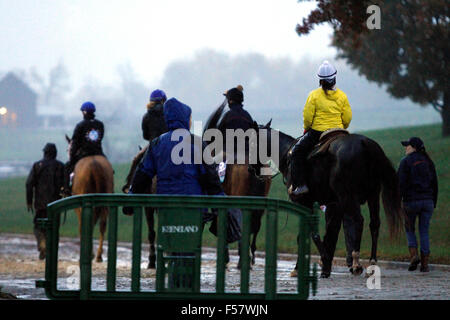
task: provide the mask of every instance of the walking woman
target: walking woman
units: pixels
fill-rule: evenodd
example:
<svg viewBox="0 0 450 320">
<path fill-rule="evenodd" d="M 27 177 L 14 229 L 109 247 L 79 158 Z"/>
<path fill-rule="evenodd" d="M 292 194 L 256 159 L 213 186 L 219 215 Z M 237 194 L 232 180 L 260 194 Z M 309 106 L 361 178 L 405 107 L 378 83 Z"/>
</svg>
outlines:
<svg viewBox="0 0 450 320">
<path fill-rule="evenodd" d="M 429 236 L 429 225 L 432 214 L 437 202 L 438 188 L 437 176 L 434 164 L 425 150 L 424 142 L 419 137 L 411 137 L 409 140 L 400 142 L 405 148 L 406 156 L 401 160 L 398 171 L 401 196 L 407 217 L 405 226 L 410 256 L 410 264 L 407 270 L 412 271 L 416 270 L 419 263 L 421 263 L 420 272 L 429 272 L 428 262 L 430 253 Z M 419 221 L 420 249 L 420 259 L 418 255 L 418 245 L 415 233 L 415 222 L 417 217 Z"/>
</svg>

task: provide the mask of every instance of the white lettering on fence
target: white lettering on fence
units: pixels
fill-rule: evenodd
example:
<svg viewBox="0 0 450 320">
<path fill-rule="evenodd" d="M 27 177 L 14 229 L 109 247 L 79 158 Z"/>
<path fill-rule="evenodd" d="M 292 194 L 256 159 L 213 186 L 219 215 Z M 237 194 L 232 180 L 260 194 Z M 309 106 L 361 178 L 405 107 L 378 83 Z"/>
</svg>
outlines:
<svg viewBox="0 0 450 320">
<path fill-rule="evenodd" d="M 162 232 L 165 233 L 195 233 L 199 231 L 199 230 L 198 226 L 193 225 L 189 226 L 179 225 L 181 226 L 172 226 L 168 225 L 170 226 L 162 226 Z"/>
</svg>

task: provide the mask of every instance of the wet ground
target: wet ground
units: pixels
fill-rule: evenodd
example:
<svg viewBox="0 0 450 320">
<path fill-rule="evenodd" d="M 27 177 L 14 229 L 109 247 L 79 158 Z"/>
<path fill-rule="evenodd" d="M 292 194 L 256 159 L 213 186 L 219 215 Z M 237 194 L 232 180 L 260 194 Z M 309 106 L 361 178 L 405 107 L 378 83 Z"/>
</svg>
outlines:
<svg viewBox="0 0 450 320">
<path fill-rule="evenodd" d="M 345 266 L 334 265 L 332 276 L 328 279 L 319 279 L 317 296 L 310 295 L 310 299 L 315 300 L 331 299 L 335 300 L 364 299 L 390 300 L 417 299 L 448 300 L 450 296 L 450 266 L 432 267 L 431 273 L 408 272 L 403 265 L 387 264 L 380 263 L 380 289 L 368 289 L 367 284 L 368 279 L 364 273 L 360 276 L 352 276 Z M 35 280 L 44 279 L 45 262 L 39 260 L 34 237 L 29 235 L 0 234 L 0 291 L 10 293 L 22 299 L 47 299 L 43 289 L 35 288 Z M 60 242 L 58 272 L 58 289 L 78 289 L 78 272 L 79 240 L 62 238 Z M 117 277 L 117 290 L 130 290 L 131 284 L 131 245 L 127 243 L 118 243 Z M 279 254 L 277 271 L 278 277 L 277 287 L 279 292 L 294 292 L 296 288 L 296 278 L 291 278 L 290 273 L 295 265 L 295 255 Z M 212 249 L 204 248 L 202 258 L 202 267 L 201 286 L 202 290 L 214 290 L 215 284 L 216 252 Z M 250 274 L 250 292 L 262 292 L 264 287 L 264 257 L 260 254 Z M 231 261 L 226 274 L 226 291 L 239 291 L 240 272 L 236 267 L 238 256 L 232 251 Z M 142 290 L 153 290 L 155 285 L 155 271 L 146 269 L 148 250 L 148 245 L 143 244 L 142 260 L 141 283 Z M 100 263 L 92 262 L 93 286 L 96 290 L 106 290 L 106 262 Z M 107 246 L 105 244 L 103 257 L 106 261 Z M 374 280 L 369 283 L 375 284 Z"/>
</svg>

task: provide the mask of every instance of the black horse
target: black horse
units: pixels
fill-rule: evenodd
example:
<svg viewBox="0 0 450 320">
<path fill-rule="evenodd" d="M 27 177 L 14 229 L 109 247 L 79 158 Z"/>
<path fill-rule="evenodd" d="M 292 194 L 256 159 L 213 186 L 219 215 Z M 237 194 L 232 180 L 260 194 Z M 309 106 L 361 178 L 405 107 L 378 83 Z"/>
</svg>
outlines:
<svg viewBox="0 0 450 320">
<path fill-rule="evenodd" d="M 155 208 L 147 207 L 145 209 L 145 215 L 148 228 L 148 239 L 150 247 L 149 256 L 149 262 L 147 268 L 150 269 L 156 269 L 156 253 L 155 242 L 156 238 L 154 214 L 155 214 Z M 126 178 L 126 182 L 122 189 L 123 193 L 128 193 L 133 178 L 138 165 L 144 156 L 148 146 L 143 149 L 140 148 L 140 152 L 136 155 L 131 164 L 129 172 Z M 146 194 L 156 194 L 156 177 L 154 177 L 151 185 L 147 186 Z"/>
<path fill-rule="evenodd" d="M 352 226 L 355 232 L 350 232 L 346 247 L 351 246 L 353 262 L 352 273 L 361 274 L 363 269 L 359 261 L 359 254 L 364 221 L 359 207 L 367 201 L 370 213 L 370 228 L 372 240 L 370 263 L 376 265 L 377 257 L 377 244 L 380 226 L 379 203 L 381 193 L 385 212 L 391 237 L 395 237 L 400 233 L 403 217 L 400 200 L 396 171 L 380 146 L 374 141 L 362 135 L 356 134 L 350 134 L 336 137 L 325 151 L 317 153 L 307 159 L 307 168 L 301 168 L 307 172 L 307 183 L 310 191 L 306 195 L 291 200 L 311 208 L 314 202 L 326 205 L 326 229 L 323 242 L 316 235 L 313 239 L 319 250 L 322 262 L 322 277 L 330 277 L 332 262 L 341 225 L 346 214 L 353 221 Z M 280 162 L 278 166 L 287 187 L 291 184 L 290 169 L 290 152 L 297 139 L 274 129 L 269 129 L 269 138 L 275 130 L 279 137 L 279 150 Z"/>
</svg>

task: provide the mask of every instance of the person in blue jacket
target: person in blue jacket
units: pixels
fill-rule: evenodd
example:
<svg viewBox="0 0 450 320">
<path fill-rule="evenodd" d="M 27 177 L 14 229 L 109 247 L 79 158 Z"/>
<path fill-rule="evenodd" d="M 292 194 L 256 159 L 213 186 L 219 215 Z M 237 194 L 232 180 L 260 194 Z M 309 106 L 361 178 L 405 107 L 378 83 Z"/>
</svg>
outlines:
<svg viewBox="0 0 450 320">
<path fill-rule="evenodd" d="M 410 264 L 407 270 L 412 271 L 416 270 L 418 264 L 421 263 L 420 272 L 429 272 L 428 262 L 430 253 L 429 236 L 429 226 L 434 207 L 436 208 L 438 192 L 438 184 L 436 170 L 433 162 L 425 150 L 424 142 L 419 137 L 411 137 L 409 140 L 400 142 L 405 148 L 406 157 L 401 160 L 398 171 L 400 192 L 407 217 L 405 224 L 407 238 L 410 255 Z M 415 222 L 417 217 L 419 221 L 420 247 L 421 254 L 419 259 L 417 241 L 415 233 Z"/>
<path fill-rule="evenodd" d="M 147 185 L 151 182 L 153 177 L 157 175 L 157 194 L 186 195 L 224 195 L 219 179 L 214 167 L 203 162 L 199 164 L 194 162 L 194 156 L 202 152 L 197 144 L 194 144 L 194 140 L 199 138 L 190 134 L 191 120 L 192 109 L 175 98 L 171 98 L 164 103 L 164 117 L 169 131 L 152 140 L 146 153 L 143 159 L 139 165 L 132 181 L 129 193 L 134 194 L 144 193 Z M 183 138 L 190 138 L 191 148 L 191 160 L 177 164 L 178 160 L 172 158 L 172 150 L 178 145 L 183 142 Z M 176 130 L 176 135 L 177 139 L 172 139 Z"/>
<path fill-rule="evenodd" d="M 192 108 L 172 97 L 164 103 L 164 117 L 169 131 L 152 140 L 144 157 L 137 169 L 130 187 L 129 194 L 145 193 L 146 186 L 152 183 L 152 179 L 156 174 L 157 180 L 157 194 L 181 195 L 224 195 L 219 179 L 214 167 L 206 164 L 202 161 L 194 161 L 194 157 L 203 151 L 203 145 L 194 143 L 194 139 L 200 139 L 190 134 Z M 181 146 L 185 147 L 182 152 L 190 149 L 191 153 L 190 157 L 181 162 L 173 157 L 179 155 L 179 152 L 173 152 L 174 148 Z M 169 286 L 179 286 L 179 281 L 185 281 L 192 286 L 192 278 L 188 276 L 182 280 L 173 275 L 169 279 Z M 209 214 L 205 211 L 202 218 L 204 223 L 215 218 L 215 214 Z M 172 252 L 172 256 L 193 256 L 191 252 Z M 123 213 L 129 215 L 133 214 L 133 208 L 123 207 Z M 191 261 L 176 261 L 175 264 L 190 265 Z"/>
</svg>

